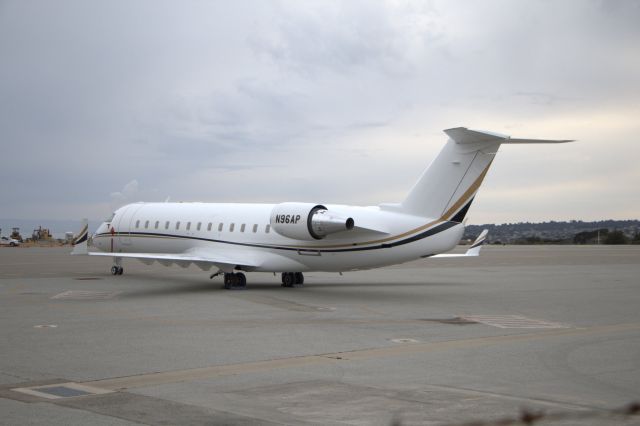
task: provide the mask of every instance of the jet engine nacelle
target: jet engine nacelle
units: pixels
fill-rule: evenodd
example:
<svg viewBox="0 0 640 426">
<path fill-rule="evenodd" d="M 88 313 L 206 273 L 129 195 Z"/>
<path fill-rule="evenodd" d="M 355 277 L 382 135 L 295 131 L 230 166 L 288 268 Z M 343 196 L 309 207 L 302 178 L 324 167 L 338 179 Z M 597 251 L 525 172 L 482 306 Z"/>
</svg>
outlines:
<svg viewBox="0 0 640 426">
<path fill-rule="evenodd" d="M 302 240 L 320 240 L 330 234 L 350 230 L 354 228 L 354 220 L 351 218 L 343 218 L 331 213 L 325 206 L 311 203 L 299 203 L 292 202 L 277 204 L 272 210 L 270 220 L 271 228 L 279 234 L 290 238 Z"/>
</svg>

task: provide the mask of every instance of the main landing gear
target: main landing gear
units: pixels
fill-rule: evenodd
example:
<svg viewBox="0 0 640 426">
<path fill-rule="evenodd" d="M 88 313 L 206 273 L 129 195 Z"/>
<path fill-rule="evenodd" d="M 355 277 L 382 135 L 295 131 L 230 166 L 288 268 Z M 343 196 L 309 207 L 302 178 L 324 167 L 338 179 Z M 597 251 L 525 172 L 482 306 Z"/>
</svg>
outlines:
<svg viewBox="0 0 640 426">
<path fill-rule="evenodd" d="M 224 289 L 246 289 L 246 276 L 242 273 L 224 273 Z"/>
<path fill-rule="evenodd" d="M 114 265 L 113 267 L 112 265 L 111 271 L 112 275 L 122 275 L 124 270 L 123 271 L 123 267 L 118 265 Z"/>
<path fill-rule="evenodd" d="M 246 289 L 247 283 L 246 277 L 244 273 L 224 273 L 219 271 L 210 275 L 210 279 L 220 275 L 224 275 L 224 289 L 232 290 Z M 304 275 L 300 272 L 286 272 L 282 274 L 282 287 L 301 287 L 304 282 Z"/>
<path fill-rule="evenodd" d="M 304 285 L 304 277 L 303 273 L 299 272 L 283 272 L 282 275 L 282 287 L 296 287 Z"/>
</svg>

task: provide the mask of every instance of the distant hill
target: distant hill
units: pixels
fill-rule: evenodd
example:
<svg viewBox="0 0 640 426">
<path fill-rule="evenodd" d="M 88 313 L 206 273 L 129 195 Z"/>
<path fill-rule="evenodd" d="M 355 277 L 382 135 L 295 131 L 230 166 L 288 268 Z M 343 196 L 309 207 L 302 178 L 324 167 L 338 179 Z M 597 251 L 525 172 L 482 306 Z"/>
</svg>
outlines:
<svg viewBox="0 0 640 426">
<path fill-rule="evenodd" d="M 587 222 L 575 221 L 531 223 L 527 222 L 521 223 L 470 225 L 466 227 L 463 239 L 474 239 L 484 228 L 489 230 L 488 243 L 524 244 L 548 243 L 567 244 L 585 244 L 597 243 L 599 238 L 601 243 L 605 243 L 607 237 L 611 242 L 614 236 L 619 237 L 618 233 L 622 234 L 626 240 L 630 241 L 637 237 L 640 230 L 640 220 L 608 220 Z M 614 234 L 614 230 L 619 232 Z"/>
</svg>

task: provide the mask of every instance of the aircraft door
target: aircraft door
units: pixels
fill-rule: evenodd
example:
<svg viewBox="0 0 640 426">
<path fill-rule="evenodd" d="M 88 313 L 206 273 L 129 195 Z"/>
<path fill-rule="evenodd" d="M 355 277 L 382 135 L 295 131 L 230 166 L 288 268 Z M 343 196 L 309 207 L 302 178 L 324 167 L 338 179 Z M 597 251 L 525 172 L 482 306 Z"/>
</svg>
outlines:
<svg viewBox="0 0 640 426">
<path fill-rule="evenodd" d="M 136 213 L 142 206 L 142 204 L 136 204 L 127 206 L 120 217 L 116 227 L 116 232 L 118 232 L 118 243 L 127 246 L 131 244 L 131 239 L 130 235 L 132 230 L 133 225 L 133 221 Z"/>
</svg>

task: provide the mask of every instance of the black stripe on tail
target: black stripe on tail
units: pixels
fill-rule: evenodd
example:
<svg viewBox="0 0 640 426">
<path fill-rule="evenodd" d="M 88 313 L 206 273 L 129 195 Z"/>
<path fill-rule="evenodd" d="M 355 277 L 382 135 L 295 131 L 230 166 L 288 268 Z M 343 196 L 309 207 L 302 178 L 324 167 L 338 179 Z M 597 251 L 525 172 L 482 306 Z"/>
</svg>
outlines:
<svg viewBox="0 0 640 426">
<path fill-rule="evenodd" d="M 454 215 L 450 220 L 452 222 L 462 223 L 474 199 L 474 197 L 472 197 L 467 204 Z"/>
</svg>

